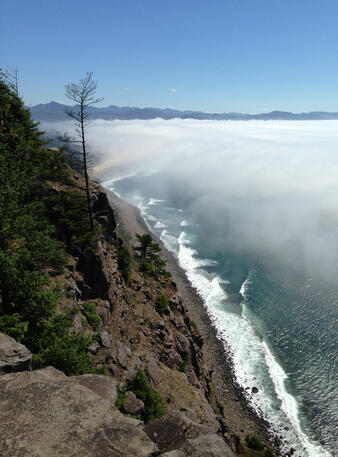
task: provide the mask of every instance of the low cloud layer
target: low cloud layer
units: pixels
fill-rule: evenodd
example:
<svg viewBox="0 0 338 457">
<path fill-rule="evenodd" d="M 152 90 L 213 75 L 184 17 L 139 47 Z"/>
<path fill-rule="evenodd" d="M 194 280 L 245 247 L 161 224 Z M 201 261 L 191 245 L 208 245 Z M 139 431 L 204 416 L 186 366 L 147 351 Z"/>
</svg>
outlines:
<svg viewBox="0 0 338 457">
<path fill-rule="evenodd" d="M 337 273 L 338 256 L 338 121 L 258 121 L 240 122 L 226 121 L 168 120 L 157 119 L 148 121 L 93 121 L 88 128 L 88 140 L 92 150 L 99 157 L 94 173 L 103 180 L 111 179 L 115 174 L 137 170 L 159 170 L 164 173 L 163 192 L 180 191 L 191 194 L 191 211 L 197 218 L 210 212 L 217 213 L 232 233 L 236 233 L 237 242 L 248 248 L 266 250 L 275 253 L 288 261 L 297 261 L 311 270 L 313 266 L 324 275 Z M 221 224 L 212 228 L 216 250 L 225 234 Z M 58 131 L 66 130 L 71 131 L 70 124 L 63 123 L 55 126 Z"/>
</svg>

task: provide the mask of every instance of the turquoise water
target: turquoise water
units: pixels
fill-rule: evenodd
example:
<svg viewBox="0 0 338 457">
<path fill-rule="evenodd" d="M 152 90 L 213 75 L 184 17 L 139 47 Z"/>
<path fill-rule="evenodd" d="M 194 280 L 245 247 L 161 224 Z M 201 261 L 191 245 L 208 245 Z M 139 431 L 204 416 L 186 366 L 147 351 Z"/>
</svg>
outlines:
<svg viewBox="0 0 338 457">
<path fill-rule="evenodd" d="M 335 456 L 337 425 L 337 392 L 336 347 L 338 296 L 336 270 L 318 276 L 318 268 L 311 268 L 305 258 L 306 254 L 294 239 L 284 241 L 288 254 L 284 256 L 263 243 L 265 234 L 257 233 L 258 243 L 247 239 L 235 211 L 243 202 L 222 206 L 202 204 L 203 194 L 183 181 L 154 172 L 151 176 L 141 173 L 121 179 L 106 181 L 104 185 L 141 209 L 144 218 L 152 231 L 161 238 L 168 248 L 175 253 L 188 278 L 206 303 L 206 308 L 218 331 L 218 335 L 232 352 L 235 372 L 239 383 L 246 389 L 249 399 L 255 407 L 260 409 L 286 442 L 286 449 L 296 448 L 295 456 L 322 457 Z M 252 387 L 258 387 L 258 393 L 251 394 Z M 225 194 L 224 199 L 232 198 Z"/>
</svg>

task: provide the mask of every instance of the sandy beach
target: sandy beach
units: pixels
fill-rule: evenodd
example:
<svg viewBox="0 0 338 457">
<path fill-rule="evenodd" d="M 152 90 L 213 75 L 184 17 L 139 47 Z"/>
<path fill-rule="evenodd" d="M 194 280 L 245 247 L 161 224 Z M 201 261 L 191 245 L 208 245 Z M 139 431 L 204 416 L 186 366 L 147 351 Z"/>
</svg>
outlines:
<svg viewBox="0 0 338 457">
<path fill-rule="evenodd" d="M 207 314 L 203 301 L 189 282 L 183 269 L 179 266 L 177 258 L 167 250 L 161 241 L 152 234 L 162 248 L 162 255 L 167 263 L 167 268 L 171 273 L 173 279 L 177 285 L 179 295 L 183 298 L 188 309 L 192 319 L 197 325 L 204 341 L 203 352 L 205 360 L 211 372 L 212 382 L 222 409 L 226 424 L 229 431 L 243 437 L 249 434 L 253 434 L 268 442 L 274 439 L 270 425 L 251 408 L 246 399 L 242 388 L 235 382 L 231 362 L 231 357 L 224 344 L 217 336 L 216 330 Z M 135 233 L 141 234 L 150 232 L 141 215 L 139 209 L 125 202 L 112 192 L 105 189 L 108 195 L 109 201 L 115 212 L 118 232 L 122 233 L 131 239 L 135 238 Z"/>
</svg>

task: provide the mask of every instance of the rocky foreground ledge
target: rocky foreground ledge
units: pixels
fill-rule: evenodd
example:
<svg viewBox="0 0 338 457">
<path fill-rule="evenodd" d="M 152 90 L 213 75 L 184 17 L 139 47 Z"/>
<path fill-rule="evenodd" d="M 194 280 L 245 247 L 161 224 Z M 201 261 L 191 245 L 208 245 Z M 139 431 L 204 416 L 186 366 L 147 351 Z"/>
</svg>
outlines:
<svg viewBox="0 0 338 457">
<path fill-rule="evenodd" d="M 109 457 L 148 457 L 152 456 L 179 457 L 191 456 L 202 457 L 214 457 L 218 456 L 231 457 L 235 455 L 222 439 L 214 433 L 202 434 L 198 425 L 181 412 L 173 412 L 168 416 L 158 420 L 148 430 L 144 423 L 121 413 L 115 406 L 117 395 L 117 382 L 114 378 L 98 375 L 87 375 L 67 377 L 60 371 L 50 367 L 34 371 L 16 372 L 24 367 L 18 360 L 26 362 L 29 351 L 6 335 L 0 333 L 0 351 L 2 367 L 6 364 L 6 369 L 13 372 L 0 376 L 0 456 L 5 457 L 21 456 L 26 457 L 60 457 Z M 181 447 L 167 452 L 161 453 L 158 445 L 150 439 L 160 433 L 163 444 L 167 439 L 172 447 L 175 443 Z M 2 363 L 4 353 L 7 361 Z"/>
</svg>

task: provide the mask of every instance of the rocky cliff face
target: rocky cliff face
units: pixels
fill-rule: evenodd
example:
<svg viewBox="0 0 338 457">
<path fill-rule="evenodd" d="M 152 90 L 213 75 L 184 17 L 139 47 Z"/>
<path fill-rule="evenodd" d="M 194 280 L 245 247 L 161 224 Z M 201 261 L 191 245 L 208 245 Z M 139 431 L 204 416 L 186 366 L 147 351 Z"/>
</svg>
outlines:
<svg viewBox="0 0 338 457">
<path fill-rule="evenodd" d="M 135 264 L 130 281 L 127 285 L 118 269 L 118 252 L 122 244 L 115 231 L 116 225 L 114 214 L 106 195 L 99 185 L 93 182 L 91 191 L 94 202 L 93 207 L 99 226 L 93 251 L 89 253 L 71 252 L 65 273 L 56 279 L 64 291 L 61 308 L 80 307 L 81 313 L 75 316 L 74 329 L 97 335 L 96 341 L 89 349 L 96 367 L 106 369 L 108 376 L 88 375 L 69 377 L 51 367 L 35 371 L 15 372 L 29 369 L 30 354 L 21 347 L 13 348 L 13 342 L 0 336 L 0 384 L 0 455 L 6 456 L 103 456 L 162 456 L 170 457 L 199 456 L 204 457 L 235 456 L 236 441 L 228 429 L 210 381 L 210 374 L 202 355 L 203 341 L 172 279 L 162 277 L 158 279 L 140 274 Z M 132 417 L 139 417 L 145 405 L 133 392 L 127 391 L 122 399 L 121 392 L 140 370 L 145 374 L 152 389 L 161 395 L 165 415 L 146 424 Z M 169 306 L 160 314 L 155 308 L 156 299 L 160 293 L 169 298 Z M 115 405 L 118 395 L 120 391 L 120 412 Z M 59 187 L 54 183 L 53 188 L 57 192 Z M 80 185 L 82 178 L 75 176 Z M 10 357 L 14 363 L 7 362 Z"/>
</svg>

